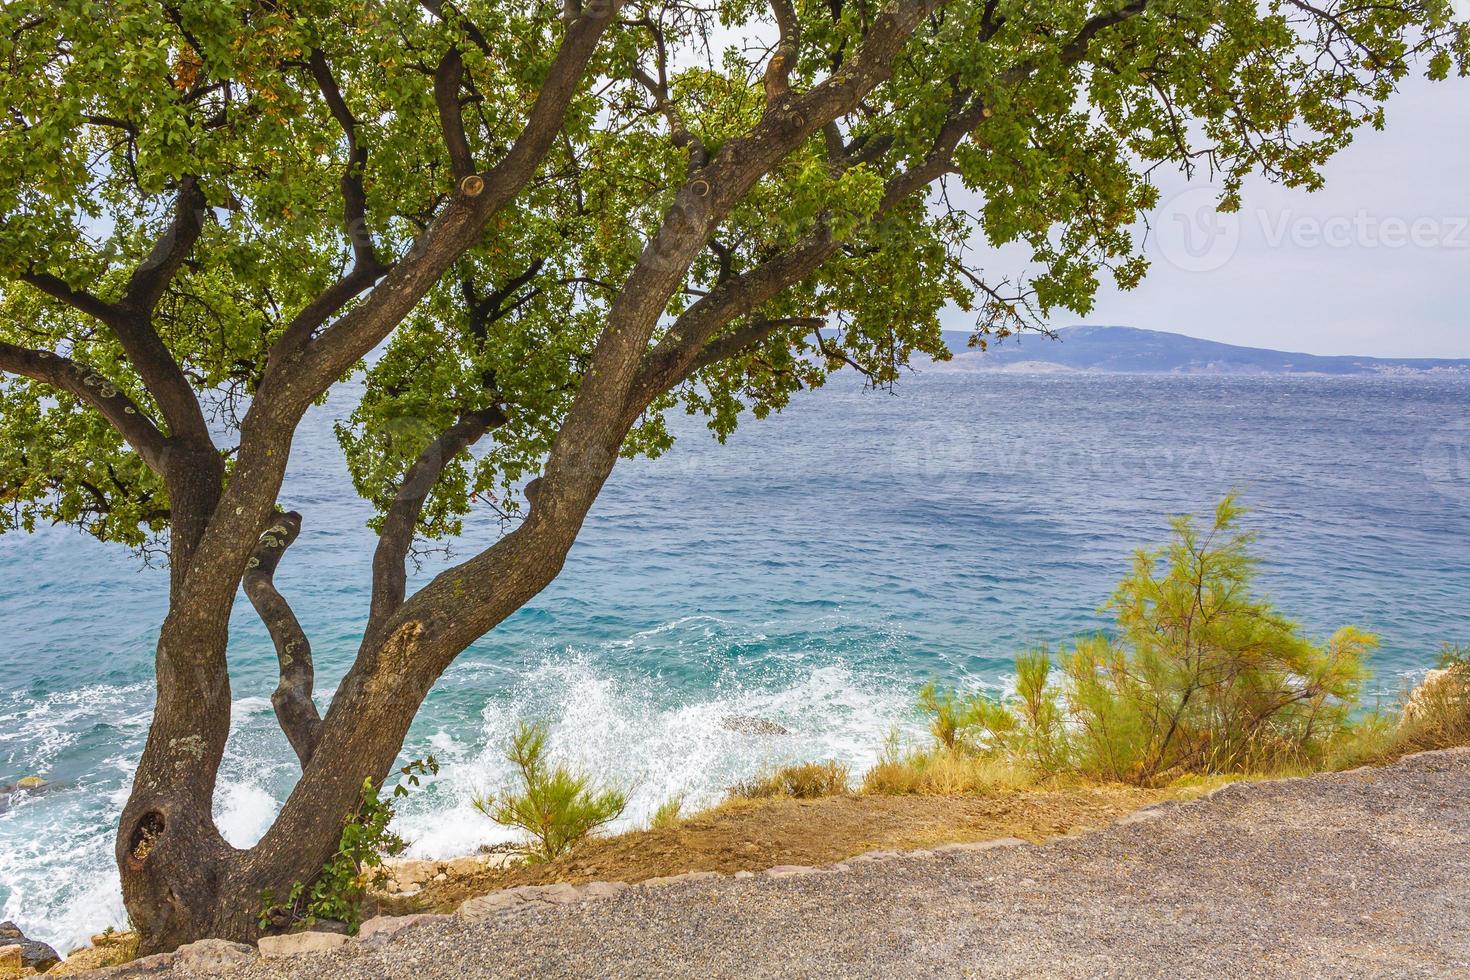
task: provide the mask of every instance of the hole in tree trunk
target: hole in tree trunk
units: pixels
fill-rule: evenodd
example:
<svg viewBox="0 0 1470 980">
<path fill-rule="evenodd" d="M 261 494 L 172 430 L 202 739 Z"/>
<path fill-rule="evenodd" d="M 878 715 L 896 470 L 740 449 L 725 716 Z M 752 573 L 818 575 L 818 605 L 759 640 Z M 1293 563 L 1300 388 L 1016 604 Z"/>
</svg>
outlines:
<svg viewBox="0 0 1470 980">
<path fill-rule="evenodd" d="M 165 821 L 163 814 L 157 811 L 149 811 L 140 818 L 130 838 L 129 855 L 133 864 L 140 868 L 164 831 Z"/>
</svg>

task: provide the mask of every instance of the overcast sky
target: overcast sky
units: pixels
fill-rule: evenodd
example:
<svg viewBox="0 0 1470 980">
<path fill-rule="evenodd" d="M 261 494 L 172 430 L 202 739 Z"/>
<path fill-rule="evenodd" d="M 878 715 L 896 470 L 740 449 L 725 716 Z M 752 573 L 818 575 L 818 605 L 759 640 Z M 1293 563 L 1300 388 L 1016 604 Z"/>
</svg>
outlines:
<svg viewBox="0 0 1470 980">
<path fill-rule="evenodd" d="M 1212 211 L 1213 191 L 1202 181 L 1164 180 L 1161 211 L 1153 217 L 1148 253 L 1153 264 L 1144 284 L 1127 294 L 1106 287 L 1085 322 L 1159 329 L 1245 345 L 1312 353 L 1470 358 L 1470 79 L 1453 79 L 1444 83 L 1411 82 L 1390 106 L 1384 131 L 1361 130 L 1354 143 L 1328 165 L 1326 188 L 1314 194 L 1258 182 L 1248 187 L 1241 213 L 1223 218 Z M 1070 315 L 1057 318 L 1056 326 L 1080 321 Z"/>
</svg>

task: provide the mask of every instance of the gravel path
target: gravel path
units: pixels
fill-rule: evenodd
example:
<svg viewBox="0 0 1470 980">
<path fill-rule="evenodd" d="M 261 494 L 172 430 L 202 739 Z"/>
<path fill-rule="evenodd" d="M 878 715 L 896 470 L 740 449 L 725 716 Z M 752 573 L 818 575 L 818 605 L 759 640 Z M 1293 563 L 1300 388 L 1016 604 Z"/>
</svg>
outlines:
<svg viewBox="0 0 1470 980">
<path fill-rule="evenodd" d="M 1229 787 L 1203 800 L 1148 809 L 1104 830 L 1036 845 L 928 852 L 846 864 L 836 871 L 702 880 L 624 889 L 610 898 L 562 905 L 531 901 L 476 921 L 443 918 L 334 952 L 260 961 L 231 976 L 324 978 L 977 976 L 982 977 L 1359 977 L 1470 976 L 1470 754 L 1470 749 L 1421 754 L 1384 769 Z"/>
</svg>

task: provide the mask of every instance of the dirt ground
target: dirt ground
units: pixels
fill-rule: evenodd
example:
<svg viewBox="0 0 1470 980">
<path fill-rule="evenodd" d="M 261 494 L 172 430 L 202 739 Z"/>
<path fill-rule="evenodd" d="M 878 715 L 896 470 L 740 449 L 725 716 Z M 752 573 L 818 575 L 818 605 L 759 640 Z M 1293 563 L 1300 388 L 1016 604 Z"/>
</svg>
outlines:
<svg viewBox="0 0 1470 980">
<path fill-rule="evenodd" d="M 675 827 L 626 833 L 589 842 L 572 855 L 553 862 L 488 868 L 471 861 L 444 862 L 442 881 L 428 880 L 415 895 L 379 895 L 376 910 L 383 914 L 451 910 L 465 899 L 502 888 L 556 882 L 582 883 L 596 880 L 633 882 L 692 871 L 757 871 L 780 865 L 820 865 L 872 850 L 922 848 L 937 844 L 1015 837 L 1035 842 L 1107 824 L 1126 813 L 1161 800 L 1191 798 L 1210 787 L 1143 789 L 1122 786 L 1023 792 L 984 797 L 846 795 L 813 800 L 784 799 L 734 802 L 692 816 Z"/>
</svg>

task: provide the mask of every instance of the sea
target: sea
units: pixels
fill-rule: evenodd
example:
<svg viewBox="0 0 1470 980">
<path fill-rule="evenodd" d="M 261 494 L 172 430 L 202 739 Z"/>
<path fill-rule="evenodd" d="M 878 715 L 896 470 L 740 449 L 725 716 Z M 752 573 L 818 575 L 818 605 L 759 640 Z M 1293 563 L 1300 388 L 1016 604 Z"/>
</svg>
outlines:
<svg viewBox="0 0 1470 980">
<path fill-rule="evenodd" d="M 749 419 L 721 446 L 697 417 L 674 417 L 675 447 L 660 459 L 621 461 L 557 582 L 457 660 L 430 695 L 402 752 L 405 760 L 435 755 L 441 773 L 403 801 L 396 825 L 416 857 L 453 857 L 511 837 L 476 811 L 471 800 L 507 784 L 503 744 L 521 719 L 548 723 L 554 755 L 631 794 L 621 827 L 641 826 L 660 803 L 678 796 L 689 810 L 716 802 L 735 781 L 788 761 L 838 759 L 860 773 L 891 738 L 922 739 L 914 694 L 926 680 L 1004 692 L 1015 653 L 1108 628 L 1104 606 L 1137 549 L 1165 543 L 1171 514 L 1207 514 L 1226 493 L 1239 493 L 1258 538 L 1262 590 L 1315 637 L 1349 623 L 1379 634 L 1369 700 L 1389 702 L 1434 662 L 1442 642 L 1470 643 L 1470 379 L 1447 377 L 1259 377 L 980 373 L 934 368 L 878 391 L 843 373 L 767 420 Z M 0 784 L 37 774 L 57 787 L 0 802 L 0 915 L 65 952 L 126 919 L 112 857 L 112 836 L 150 720 L 153 646 L 165 610 L 166 570 L 64 527 L 0 535 Z M 311 413 L 294 450 L 282 504 L 304 513 L 305 528 L 276 575 L 313 642 L 323 705 L 354 654 L 368 605 L 371 511 L 353 494 L 331 424 L 352 409 L 350 390 Z M 274 661 L 269 639 L 242 598 L 231 623 L 233 725 L 215 799 L 218 824 L 231 843 L 247 847 L 264 832 L 292 784 L 296 763 L 271 714 Z M 478 513 L 450 555 L 427 554 L 415 582 L 495 540 L 500 522 Z M 749 717 L 777 723 L 789 734 L 749 734 Z"/>
</svg>

